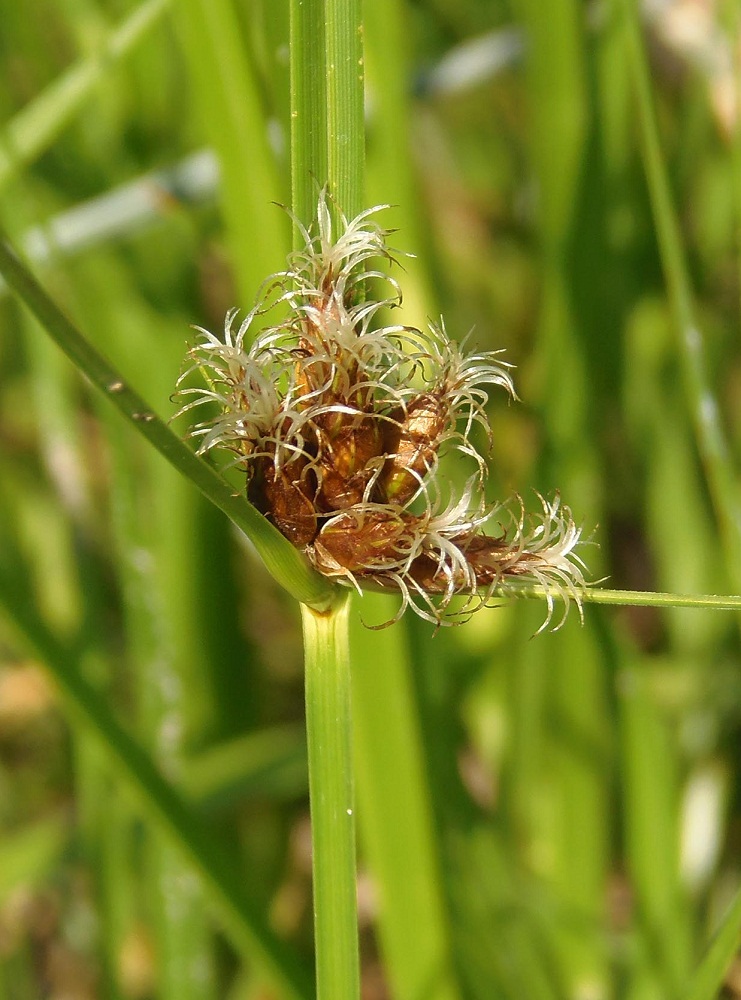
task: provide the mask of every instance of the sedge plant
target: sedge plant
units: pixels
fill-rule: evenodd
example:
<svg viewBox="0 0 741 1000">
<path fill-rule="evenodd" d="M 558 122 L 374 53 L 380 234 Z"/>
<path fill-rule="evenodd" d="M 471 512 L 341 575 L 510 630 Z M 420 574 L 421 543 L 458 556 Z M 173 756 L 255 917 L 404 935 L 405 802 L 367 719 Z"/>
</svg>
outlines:
<svg viewBox="0 0 741 1000">
<path fill-rule="evenodd" d="M 95 352 L 7 247 L 0 248 L 0 267 L 9 285 L 33 310 L 43 326 L 135 429 L 253 540 L 270 571 L 300 605 L 304 628 L 318 991 L 321 998 L 351 998 L 359 992 L 349 626 L 352 593 L 374 590 L 397 597 L 392 620 L 408 609 L 431 631 L 515 593 L 543 600 L 549 622 L 558 603 L 628 603 L 739 608 L 739 598 L 694 598 L 609 591 L 585 585 L 580 530 L 568 507 L 548 485 L 540 512 L 526 514 L 518 498 L 498 505 L 483 500 L 488 465 L 476 442 L 486 437 L 488 392 L 514 398 L 512 374 L 500 354 L 461 347 L 440 324 L 421 329 L 392 321 L 399 289 L 388 234 L 363 198 L 363 98 L 360 6 L 355 0 L 297 0 L 291 6 L 293 251 L 284 270 L 270 278 L 255 308 L 230 315 L 218 336 L 201 330 L 191 351 L 181 405 L 194 416 L 199 455 L 178 439 L 124 375 Z M 199 873 L 215 912 L 239 951 L 259 958 L 284 996 L 309 997 L 306 973 L 281 946 L 231 879 L 236 867 L 135 742 L 123 732 L 97 692 L 81 677 L 74 650 L 55 640 L 13 581 L 9 554 L 0 577 L 0 595 L 6 611 L 58 679 L 74 717 L 97 740 L 119 781 L 136 790 L 147 820 L 165 831 Z M 645 82 L 634 37 L 635 74 L 643 89 L 645 140 L 668 264 L 681 321 L 688 278 L 677 262 L 678 234 L 667 221 L 665 178 L 656 170 L 655 123 L 646 113 Z M 639 829 L 641 808 L 656 802 L 635 747 L 656 724 L 643 701 L 624 711 L 623 730 Z M 739 912 L 736 902 L 688 989 L 693 1000 L 711 997 L 735 949 Z M 715 448 L 717 426 L 696 420 L 713 497 L 724 524 L 733 526 L 725 479 L 729 466 L 726 447 Z M 240 490 L 227 483 L 202 456 L 218 449 L 240 474 Z M 635 849 L 636 881 L 649 914 L 653 908 L 650 867 Z M 240 283 L 245 290 L 255 277 L 245 239 L 240 240 Z M 234 44 L 228 5 L 218 4 L 211 34 L 226 33 Z M 462 483 L 447 479 L 445 453 L 469 467 Z M 242 177 L 235 154 L 227 180 L 230 198 L 237 203 Z M 257 185 L 264 207 L 273 196 L 274 178 Z M 233 92 L 251 86 L 241 71 L 231 75 Z M 191 29 L 206 9 L 192 0 Z M 224 100 L 225 120 L 233 125 L 240 117 Z M 693 383 L 688 379 L 696 404 L 707 386 Z M 249 210 L 238 215 L 245 234 L 250 227 Z M 231 50 L 224 58 L 232 68 L 241 63 Z M 247 142 L 239 154 L 247 164 L 252 149 Z M 161 4 L 143 6 L 159 15 Z M 684 341 L 695 352 L 699 340 Z"/>
</svg>

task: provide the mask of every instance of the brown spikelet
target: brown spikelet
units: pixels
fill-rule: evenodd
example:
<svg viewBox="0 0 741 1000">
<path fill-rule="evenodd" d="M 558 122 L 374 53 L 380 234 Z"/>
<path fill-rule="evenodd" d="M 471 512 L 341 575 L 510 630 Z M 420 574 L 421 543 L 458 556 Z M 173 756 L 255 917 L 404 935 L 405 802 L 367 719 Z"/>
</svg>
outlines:
<svg viewBox="0 0 741 1000">
<path fill-rule="evenodd" d="M 248 498 L 261 512 L 265 514 L 294 545 L 301 547 L 313 541 L 318 529 L 311 474 L 306 475 L 306 461 L 298 458 L 283 468 L 276 469 L 271 458 L 264 458 L 256 463 L 248 487 Z"/>
<path fill-rule="evenodd" d="M 199 452 L 225 447 L 246 474 L 248 498 L 326 575 L 355 587 L 395 588 L 402 596 L 401 614 L 408 605 L 429 621 L 455 620 L 453 598 L 461 594 L 469 598 L 460 615 L 466 616 L 509 580 L 524 579 L 546 586 L 549 622 L 553 611 L 553 591 L 577 603 L 585 583 L 579 556 L 580 530 L 561 499 L 541 500 L 542 513 L 526 516 L 520 500 L 487 508 L 482 499 L 487 467 L 470 438 L 475 424 L 490 432 L 486 408 L 490 387 L 499 387 L 516 399 L 508 367 L 494 352 L 470 354 L 448 337 L 442 324 L 425 331 L 409 327 L 377 325 L 378 312 L 398 305 L 401 293 L 394 279 L 386 278 L 391 293 L 378 299 L 379 263 L 393 260 L 384 231 L 373 220 L 374 209 L 342 223 L 335 235 L 325 193 L 319 199 L 316 226 L 310 231 L 298 225 L 306 246 L 290 256 L 287 269 L 266 283 L 267 290 L 235 333 L 235 311 L 227 315 L 223 340 L 204 330 L 190 353 L 192 364 L 182 378 L 197 369 L 206 378 L 208 389 L 181 388 L 189 399 L 180 412 L 216 403 L 219 413 L 196 424 L 190 432 L 201 439 Z M 446 448 L 455 450 L 474 468 L 464 489 L 450 500 L 439 462 Z M 247 334 L 277 300 L 289 313 L 278 325 L 264 327 L 248 347 Z"/>
<path fill-rule="evenodd" d="M 405 410 L 397 410 L 384 425 L 384 446 L 387 457 L 379 481 L 379 485 L 386 500 L 402 506 L 419 492 L 420 485 L 436 463 L 440 439 L 445 428 L 447 416 L 447 408 L 442 400 L 434 394 L 423 393 L 411 400 Z"/>
<path fill-rule="evenodd" d="M 320 470 L 321 485 L 317 497 L 319 508 L 324 513 L 341 510 L 362 502 L 376 471 L 373 463 L 382 452 L 383 440 L 379 423 L 373 416 L 360 419 L 358 426 L 345 426 L 321 449 Z"/>
</svg>

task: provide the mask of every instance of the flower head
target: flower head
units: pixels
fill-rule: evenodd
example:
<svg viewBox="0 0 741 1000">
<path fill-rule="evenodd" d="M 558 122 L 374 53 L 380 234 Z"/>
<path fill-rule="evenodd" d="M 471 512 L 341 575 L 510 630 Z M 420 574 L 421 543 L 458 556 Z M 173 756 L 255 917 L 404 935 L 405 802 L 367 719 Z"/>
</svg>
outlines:
<svg viewBox="0 0 741 1000">
<path fill-rule="evenodd" d="M 461 620 L 516 578 L 544 585 L 551 622 L 554 592 L 580 606 L 584 566 L 576 551 L 581 537 L 570 510 L 559 499 L 541 501 L 541 515 L 526 515 L 520 498 L 488 508 L 483 501 L 487 464 L 471 440 L 477 424 L 491 437 L 486 408 L 493 387 L 516 399 L 508 364 L 495 352 L 469 353 L 449 338 L 442 323 L 423 329 L 377 323 L 379 311 L 400 304 L 400 286 L 380 269 L 395 260 L 372 208 L 349 221 L 340 214 L 337 234 L 325 193 L 319 199 L 316 222 L 310 231 L 296 222 L 306 245 L 289 257 L 287 269 L 268 280 L 255 306 L 235 331 L 237 311 L 228 312 L 222 339 L 200 328 L 181 382 L 197 368 L 208 387 L 179 389 L 187 399 L 180 412 L 217 407 L 190 429 L 201 454 L 216 448 L 227 449 L 246 474 L 248 497 L 322 573 L 355 588 L 395 588 L 402 596 L 399 616 L 408 606 L 433 623 Z M 439 458 L 452 448 L 473 464 L 465 489 L 451 499 L 441 485 Z M 286 319 L 251 333 L 277 302 L 288 308 Z M 450 602 L 461 593 L 468 599 L 453 613 Z M 380 278 L 390 294 L 374 298 Z"/>
</svg>

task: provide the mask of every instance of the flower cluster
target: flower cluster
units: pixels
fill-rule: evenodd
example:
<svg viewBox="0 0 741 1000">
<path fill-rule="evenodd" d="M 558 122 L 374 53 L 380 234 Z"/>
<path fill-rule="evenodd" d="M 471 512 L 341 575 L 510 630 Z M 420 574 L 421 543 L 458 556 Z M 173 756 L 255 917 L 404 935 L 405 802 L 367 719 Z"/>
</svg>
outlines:
<svg viewBox="0 0 741 1000">
<path fill-rule="evenodd" d="M 305 246 L 289 257 L 287 269 L 267 280 L 254 308 L 235 329 L 237 312 L 227 314 L 223 340 L 204 330 L 190 352 L 191 363 L 180 382 L 198 368 L 209 388 L 180 388 L 182 395 L 193 395 L 180 412 L 216 403 L 217 415 L 195 424 L 190 433 L 200 439 L 199 453 L 226 447 L 246 473 L 248 498 L 325 575 L 358 588 L 396 588 L 403 597 L 398 618 L 408 606 L 433 623 L 461 619 L 515 578 L 540 584 L 580 606 L 583 564 L 575 552 L 581 533 L 561 499 L 541 500 L 543 514 L 526 516 L 520 499 L 488 509 L 483 500 L 487 464 L 471 442 L 475 425 L 491 435 L 485 408 L 491 386 L 516 397 L 507 364 L 495 352 L 467 353 L 448 337 L 443 326 L 431 325 L 427 331 L 400 325 L 380 325 L 377 313 L 401 303 L 399 284 L 378 268 L 393 261 L 386 232 L 373 220 L 377 207 L 349 221 L 340 214 L 336 237 L 328 199 L 322 194 L 311 231 L 298 224 Z M 454 497 L 440 466 L 441 455 L 455 449 L 471 463 L 472 473 L 460 495 Z M 286 317 L 253 336 L 253 328 L 276 306 Z M 469 599 L 454 614 L 450 602 L 460 593 Z M 495 535 L 483 531 L 488 522 L 498 525 Z M 549 597 L 547 622 L 552 618 L 553 598 Z"/>
</svg>

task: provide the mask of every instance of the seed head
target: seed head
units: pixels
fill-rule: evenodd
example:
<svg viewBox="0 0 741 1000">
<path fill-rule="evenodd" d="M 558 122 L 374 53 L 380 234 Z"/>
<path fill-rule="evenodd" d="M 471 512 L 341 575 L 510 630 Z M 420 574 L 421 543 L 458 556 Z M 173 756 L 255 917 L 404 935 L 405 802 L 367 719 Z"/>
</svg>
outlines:
<svg viewBox="0 0 741 1000">
<path fill-rule="evenodd" d="M 396 620 L 408 607 L 436 625 L 462 620 L 517 578 L 544 586 L 547 596 L 546 628 L 553 618 L 555 593 L 580 608 L 585 566 L 576 552 L 582 532 L 559 497 L 541 501 L 542 513 L 526 514 L 520 497 L 488 508 L 483 501 L 487 464 L 471 440 L 476 424 L 491 438 L 486 406 L 493 386 L 516 398 L 508 364 L 495 352 L 469 353 L 449 338 L 442 323 L 425 329 L 377 323 L 379 310 L 397 307 L 401 299 L 399 285 L 381 269 L 395 261 L 385 231 L 375 222 L 376 207 L 348 221 L 342 214 L 335 234 L 327 196 L 321 193 L 314 227 L 307 229 L 294 219 L 306 245 L 289 257 L 287 269 L 267 279 L 255 306 L 235 330 L 237 310 L 228 312 L 222 339 L 200 328 L 178 391 L 187 399 L 179 413 L 209 407 L 208 415 L 193 425 L 189 434 L 199 440 L 199 453 L 225 448 L 246 475 L 248 499 L 325 575 L 358 589 L 396 589 L 403 599 Z M 439 465 L 442 454 L 457 450 L 474 468 L 460 496 L 447 497 Z M 201 372 L 207 388 L 181 387 L 193 370 Z M 288 315 L 274 326 L 264 322 L 273 307 L 280 304 Z M 457 595 L 467 598 L 455 611 L 451 605 Z M 385 284 L 388 295 L 379 297 L 377 289 Z"/>
</svg>

